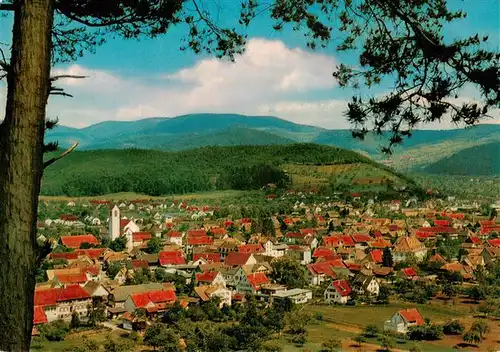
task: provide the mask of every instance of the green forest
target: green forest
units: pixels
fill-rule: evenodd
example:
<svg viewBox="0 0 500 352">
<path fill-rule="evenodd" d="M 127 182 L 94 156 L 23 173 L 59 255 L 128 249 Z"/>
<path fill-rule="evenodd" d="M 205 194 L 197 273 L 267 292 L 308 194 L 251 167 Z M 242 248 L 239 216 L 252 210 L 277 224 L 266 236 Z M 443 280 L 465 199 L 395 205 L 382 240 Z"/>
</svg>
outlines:
<svg viewBox="0 0 500 352">
<path fill-rule="evenodd" d="M 346 164 L 361 163 L 383 168 L 370 159 L 355 152 L 333 147 L 310 144 L 293 144 L 287 145 L 212 147 L 205 147 L 186 151 L 172 152 L 133 149 L 115 150 L 76 151 L 45 170 L 43 181 L 41 195 L 93 196 L 121 192 L 135 192 L 154 196 L 198 192 L 219 189 L 257 189 L 271 182 L 283 188 L 289 181 L 288 176 L 280 169 L 280 165 L 293 163 L 312 164 Z"/>
<path fill-rule="evenodd" d="M 500 142 L 493 142 L 461 150 L 452 156 L 440 160 L 428 166 L 424 170 L 425 172 L 433 174 L 451 175 L 474 176 L 500 176 Z"/>
</svg>

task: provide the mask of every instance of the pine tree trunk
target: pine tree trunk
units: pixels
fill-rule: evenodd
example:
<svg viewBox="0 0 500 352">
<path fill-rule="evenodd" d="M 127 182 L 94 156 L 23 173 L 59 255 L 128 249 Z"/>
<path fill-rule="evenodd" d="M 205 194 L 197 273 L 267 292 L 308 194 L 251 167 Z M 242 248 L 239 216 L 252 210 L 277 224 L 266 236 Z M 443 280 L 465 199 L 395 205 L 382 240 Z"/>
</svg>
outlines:
<svg viewBox="0 0 500 352">
<path fill-rule="evenodd" d="M 36 225 L 39 189 L 42 172 L 43 142 L 46 100 L 48 96 L 51 54 L 51 31 L 53 19 L 53 0 L 16 0 L 12 44 L 11 71 L 7 79 L 8 87 L 6 112 L 4 121 L 0 127 L 0 351 L 28 351 L 31 337 L 36 261 Z"/>
</svg>

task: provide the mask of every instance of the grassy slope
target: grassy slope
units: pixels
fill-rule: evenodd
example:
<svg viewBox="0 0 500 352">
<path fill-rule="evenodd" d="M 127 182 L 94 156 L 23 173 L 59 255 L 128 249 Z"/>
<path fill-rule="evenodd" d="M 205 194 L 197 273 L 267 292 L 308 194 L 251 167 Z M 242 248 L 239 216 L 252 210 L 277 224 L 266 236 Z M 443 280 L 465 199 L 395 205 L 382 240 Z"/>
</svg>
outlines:
<svg viewBox="0 0 500 352">
<path fill-rule="evenodd" d="M 117 178 L 126 179 L 130 178 L 139 182 L 162 179 L 166 182 L 175 178 L 176 182 L 180 179 L 186 182 L 198 182 L 216 177 L 227 168 L 237 165 L 255 165 L 261 163 L 279 165 L 303 163 L 310 164 L 320 163 L 339 164 L 355 164 L 373 171 L 385 173 L 392 175 L 391 170 L 376 163 L 370 159 L 354 152 L 338 148 L 308 144 L 292 144 L 294 145 L 265 146 L 208 147 L 180 152 L 167 152 L 148 150 L 103 150 L 79 152 L 75 152 L 50 167 L 45 173 L 42 185 L 42 195 L 59 195 L 68 194 L 67 189 L 77 186 L 79 182 L 95 182 L 97 187 L 100 182 L 112 183 Z M 125 189 L 115 189 L 111 192 L 128 191 Z M 403 181 L 411 184 L 411 179 Z M 190 192 L 205 190 L 201 188 Z M 399 175 L 402 180 L 405 176 Z"/>
</svg>

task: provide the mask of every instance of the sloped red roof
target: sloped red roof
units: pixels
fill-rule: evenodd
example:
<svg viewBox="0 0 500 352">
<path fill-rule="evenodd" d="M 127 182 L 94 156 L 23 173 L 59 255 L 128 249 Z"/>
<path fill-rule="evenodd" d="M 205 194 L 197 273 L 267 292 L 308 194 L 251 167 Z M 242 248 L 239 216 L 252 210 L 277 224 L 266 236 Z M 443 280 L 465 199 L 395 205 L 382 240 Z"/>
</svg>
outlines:
<svg viewBox="0 0 500 352">
<path fill-rule="evenodd" d="M 373 240 L 369 234 L 353 234 L 351 236 L 354 241 L 354 242 L 359 243 L 369 242 Z"/>
<path fill-rule="evenodd" d="M 81 249 L 75 250 L 75 252 L 78 256 L 82 256 L 84 255 L 90 258 L 91 259 L 96 259 L 100 258 L 106 249 L 104 248 L 92 248 L 90 249 Z"/>
<path fill-rule="evenodd" d="M 305 234 L 315 234 L 316 232 L 317 231 L 313 228 L 307 228 L 303 229 L 300 229 L 300 233 Z"/>
<path fill-rule="evenodd" d="M 370 243 L 371 248 L 372 247 L 375 248 L 381 248 L 392 247 L 392 245 L 390 242 L 386 240 L 383 237 L 379 237 Z"/>
<path fill-rule="evenodd" d="M 175 251 L 162 251 L 158 253 L 160 265 L 177 265 L 186 264 L 183 251 L 182 250 L 179 250 Z"/>
<path fill-rule="evenodd" d="M 64 284 L 82 284 L 87 282 L 88 281 L 87 277 L 84 273 L 81 273 L 77 274 L 56 274 L 55 276 L 59 283 Z"/>
<path fill-rule="evenodd" d="M 57 303 L 57 298 L 60 292 L 60 288 L 50 288 L 52 289 L 36 290 L 35 289 L 34 300 L 34 305 L 37 306 L 49 306 L 56 305 Z"/>
<path fill-rule="evenodd" d="M 200 236 L 196 235 L 196 236 L 193 237 L 193 236 L 187 238 L 187 244 L 190 245 L 209 245 L 213 243 L 213 238 L 208 236 Z"/>
<path fill-rule="evenodd" d="M 221 262 L 221 257 L 219 253 L 194 253 L 193 256 L 193 261 L 196 261 L 201 258 L 205 259 L 207 262 L 212 263 L 217 263 Z"/>
<path fill-rule="evenodd" d="M 352 291 L 352 290 L 349 284 L 346 280 L 337 280 L 332 282 L 333 286 L 338 293 L 343 297 L 348 297 Z"/>
<path fill-rule="evenodd" d="M 370 252 L 370 256 L 373 262 L 378 263 L 382 263 L 383 261 L 383 251 L 379 249 L 375 249 Z"/>
<path fill-rule="evenodd" d="M 448 220 L 434 220 L 434 226 L 450 226 L 450 221 Z"/>
<path fill-rule="evenodd" d="M 198 229 L 194 230 L 191 230 L 187 231 L 187 235 L 188 237 L 207 236 L 207 232 L 203 229 Z"/>
<path fill-rule="evenodd" d="M 151 304 L 160 305 L 164 303 L 176 302 L 176 295 L 175 290 L 155 290 L 153 291 L 145 292 L 141 293 L 131 294 L 130 297 L 134 304 L 138 308 L 144 308 Z"/>
<path fill-rule="evenodd" d="M 144 260 L 135 259 L 131 260 L 131 265 L 134 270 L 137 269 L 141 268 L 145 268 L 145 269 L 149 268 L 149 264 L 148 261 Z"/>
<path fill-rule="evenodd" d="M 411 309 L 400 310 L 398 313 L 409 323 L 415 324 L 419 326 L 426 324 L 420 313 L 416 308 L 409 308 Z"/>
<path fill-rule="evenodd" d="M 409 268 L 405 268 L 401 269 L 401 272 L 408 277 L 412 277 L 417 276 L 417 273 L 415 269 L 411 267 L 407 267 Z"/>
<path fill-rule="evenodd" d="M 64 301 L 68 301 L 82 299 L 86 299 L 90 298 L 90 296 L 88 292 L 79 285 L 71 285 L 64 288 L 62 288 L 57 299 L 58 302 Z"/>
<path fill-rule="evenodd" d="M 488 245 L 492 247 L 500 247 L 500 238 L 496 238 L 498 239 L 493 239 L 487 240 Z"/>
<path fill-rule="evenodd" d="M 242 253 L 261 253 L 265 251 L 261 244 L 248 244 L 246 245 L 242 245 L 238 247 L 238 251 Z"/>
<path fill-rule="evenodd" d="M 143 242 L 151 239 L 151 232 L 135 232 L 132 234 L 133 238 L 133 242 Z"/>
<path fill-rule="evenodd" d="M 178 238 L 182 237 L 182 233 L 178 231 L 172 231 L 168 232 L 166 236 L 172 238 Z"/>
<path fill-rule="evenodd" d="M 199 282 L 207 282 L 212 283 L 216 277 L 217 277 L 218 273 L 217 271 L 204 271 L 206 272 L 196 274 L 196 281 Z"/>
<path fill-rule="evenodd" d="M 223 228 L 211 228 L 210 231 L 213 235 L 224 235 L 226 234 L 226 230 Z"/>
<path fill-rule="evenodd" d="M 224 261 L 225 264 L 233 266 L 245 265 L 249 259 L 252 255 L 252 253 L 232 252 L 230 252 L 227 256 Z"/>
<path fill-rule="evenodd" d="M 87 243 L 95 245 L 99 245 L 99 242 L 95 236 L 93 235 L 76 235 L 74 236 L 68 235 L 66 236 L 61 236 L 60 239 L 61 243 L 65 246 L 69 248 L 79 249 L 80 247 L 83 243 Z"/>
<path fill-rule="evenodd" d="M 120 219 L 120 228 L 122 229 L 127 225 L 129 224 L 131 220 L 127 219 Z"/>
<path fill-rule="evenodd" d="M 334 251 L 332 249 L 323 247 L 317 247 L 314 252 L 312 256 L 314 258 L 322 257 L 326 257 L 334 255 Z"/>
<path fill-rule="evenodd" d="M 231 222 L 233 221 L 228 220 L 224 221 L 224 225 L 225 227 L 229 227 L 235 223 Z"/>
<path fill-rule="evenodd" d="M 482 245 L 483 244 L 480 238 L 476 236 L 471 236 L 469 237 L 471 242 L 471 243 L 479 245 Z"/>
<path fill-rule="evenodd" d="M 247 279 L 253 289 L 259 290 L 262 284 L 266 284 L 270 282 L 270 281 L 264 273 L 252 273 L 254 274 L 249 274 L 247 275 Z"/>
<path fill-rule="evenodd" d="M 332 278 L 336 278 L 336 274 L 333 270 L 333 266 L 330 263 L 326 262 L 322 262 L 320 263 L 316 263 L 307 265 L 308 270 L 314 275 L 324 275 L 328 276 Z"/>
<path fill-rule="evenodd" d="M 489 234 L 493 232 L 499 232 L 500 234 L 500 226 L 494 226 L 490 227 L 481 227 L 480 229 L 480 233 L 483 234 Z"/>
<path fill-rule="evenodd" d="M 48 323 L 48 320 L 46 315 L 44 311 L 42 306 L 34 306 L 34 310 L 33 323 L 35 325 L 46 323 Z"/>
</svg>

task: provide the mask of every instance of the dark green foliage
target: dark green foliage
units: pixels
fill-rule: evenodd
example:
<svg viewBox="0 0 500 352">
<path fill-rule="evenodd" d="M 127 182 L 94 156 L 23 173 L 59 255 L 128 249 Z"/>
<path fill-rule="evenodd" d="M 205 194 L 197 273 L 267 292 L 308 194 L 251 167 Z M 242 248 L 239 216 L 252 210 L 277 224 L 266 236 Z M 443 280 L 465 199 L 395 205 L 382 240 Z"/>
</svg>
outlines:
<svg viewBox="0 0 500 352">
<path fill-rule="evenodd" d="M 161 239 L 157 237 L 154 236 L 148 241 L 147 248 L 148 253 L 155 254 L 161 251 L 163 247 L 163 243 Z"/>
<path fill-rule="evenodd" d="M 88 322 L 87 322 L 89 326 L 95 327 L 96 326 L 100 323 L 106 321 L 106 307 L 99 297 L 93 297 L 92 299 L 92 303 L 89 305 L 87 313 Z"/>
<path fill-rule="evenodd" d="M 370 324 L 366 326 L 363 332 L 363 335 L 368 338 L 374 338 L 378 336 L 379 332 L 379 331 L 376 325 L 372 324 Z"/>
<path fill-rule="evenodd" d="M 464 331 L 464 327 L 462 323 L 461 323 L 457 320 L 451 320 L 446 323 L 443 327 L 443 333 L 447 335 L 461 335 Z"/>
<path fill-rule="evenodd" d="M 307 284 L 307 273 L 305 268 L 296 260 L 287 256 L 275 259 L 271 262 L 272 270 L 270 277 L 278 283 L 285 285 L 289 288 L 304 288 Z"/>
<path fill-rule="evenodd" d="M 72 314 L 71 323 L 70 321 L 70 326 L 72 329 L 77 328 L 81 325 L 80 317 L 78 312 L 74 311 Z"/>
<path fill-rule="evenodd" d="M 177 194 L 213 190 L 216 186 L 220 189 L 227 189 L 232 187 L 244 189 L 251 187 L 259 188 L 269 182 L 285 185 L 288 181 L 286 175 L 275 167 L 287 163 L 328 163 L 339 164 L 364 163 L 375 165 L 373 161 L 354 152 L 338 148 L 308 144 L 294 144 L 283 146 L 248 146 L 226 147 L 209 147 L 181 152 L 172 153 L 149 150 L 138 150 L 134 149 L 79 152 L 75 151 L 46 170 L 42 186 L 42 194 L 49 195 L 91 196 L 130 191 L 152 195 Z M 256 175 L 247 174 L 254 169 L 258 171 Z"/>
<path fill-rule="evenodd" d="M 477 286 L 473 286 L 468 289 L 466 293 L 468 297 L 476 302 L 478 302 L 487 298 L 488 292 L 488 287 L 485 285 L 479 285 Z"/>
<path fill-rule="evenodd" d="M 464 343 L 465 342 L 473 345 L 477 345 L 481 343 L 483 339 L 480 333 L 477 331 L 471 329 L 466 333 L 463 336 Z"/>
<path fill-rule="evenodd" d="M 49 341 L 60 341 L 64 340 L 65 336 L 66 336 L 70 329 L 68 324 L 62 320 L 57 320 L 51 323 L 40 325 L 39 330 L 41 336 L 45 338 Z"/>
<path fill-rule="evenodd" d="M 407 335 L 410 340 L 427 340 L 431 341 L 433 340 L 437 340 L 441 338 L 443 333 L 443 329 L 441 326 L 433 324 L 427 324 L 420 326 L 414 326 L 409 328 Z"/>
<path fill-rule="evenodd" d="M 71 352 L 96 352 L 100 351 L 100 347 L 98 343 L 93 340 L 92 340 L 85 336 L 83 336 L 83 342 L 81 342 L 79 346 L 71 348 Z"/>
<path fill-rule="evenodd" d="M 493 142 L 465 149 L 464 149 L 449 157 L 440 160 L 426 167 L 423 171 L 434 174 L 453 175 L 476 176 L 500 176 L 500 142 Z M 480 158 L 476 157 L 480 154 Z"/>
<path fill-rule="evenodd" d="M 110 243 L 109 248 L 116 252 L 120 252 L 124 250 L 126 247 L 126 243 L 127 241 L 125 236 L 120 236 Z"/>
<path fill-rule="evenodd" d="M 330 338 L 329 338 L 321 344 L 321 352 L 331 352 L 340 351 L 342 346 L 342 341 L 339 339 L 332 337 Z"/>
<path fill-rule="evenodd" d="M 120 262 L 111 262 L 108 267 L 106 271 L 107 274 L 109 278 L 113 279 L 118 273 L 122 268 L 123 266 L 124 265 Z"/>
<path fill-rule="evenodd" d="M 132 350 L 133 350 L 133 346 L 134 344 L 132 341 L 124 339 L 115 340 L 112 336 L 108 336 L 104 344 L 104 350 L 107 352 L 128 352 Z"/>
<path fill-rule="evenodd" d="M 386 267 L 393 267 L 394 262 L 393 261 L 393 257 L 391 251 L 389 247 L 385 247 L 383 251 L 382 262 L 383 266 Z"/>
<path fill-rule="evenodd" d="M 180 351 L 179 340 L 179 336 L 171 329 L 166 325 L 161 323 L 157 323 L 147 328 L 143 340 L 144 344 L 151 346 L 156 350 L 158 348 L 165 352 L 175 352 Z"/>
</svg>

